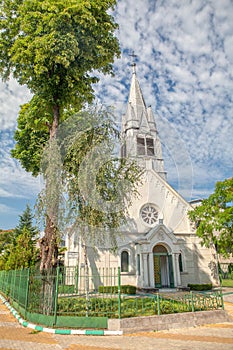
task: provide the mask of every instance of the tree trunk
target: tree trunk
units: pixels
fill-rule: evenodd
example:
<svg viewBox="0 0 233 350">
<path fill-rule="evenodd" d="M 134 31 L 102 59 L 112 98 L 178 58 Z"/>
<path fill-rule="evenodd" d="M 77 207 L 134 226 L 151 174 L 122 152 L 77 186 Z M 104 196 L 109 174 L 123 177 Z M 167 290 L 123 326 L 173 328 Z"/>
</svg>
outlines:
<svg viewBox="0 0 233 350">
<path fill-rule="evenodd" d="M 41 293 L 40 300 L 40 312 L 44 315 L 54 315 L 55 298 L 56 280 L 56 269 L 54 268 L 50 268 L 52 269 L 43 270 L 42 275 L 42 284 L 40 292 Z"/>
<path fill-rule="evenodd" d="M 49 131 L 50 133 L 50 140 L 54 139 L 56 136 L 58 130 L 60 115 L 60 109 L 58 104 L 55 104 L 53 108 L 53 121 Z"/>
<path fill-rule="evenodd" d="M 56 201 L 51 201 L 49 211 L 47 207 L 46 220 L 46 224 L 44 237 L 40 241 L 41 258 L 40 271 L 42 272 L 45 270 L 50 269 L 57 266 L 58 256 L 58 232 L 57 221 L 58 223 L 57 217 L 58 213 L 59 203 L 55 200 Z M 49 128 L 50 136 L 50 141 L 52 141 L 56 136 L 58 129 L 60 114 L 59 104 L 55 104 L 53 108 L 53 121 Z M 45 178 L 45 185 L 46 187 L 50 186 L 48 179 Z M 53 162 L 53 158 L 48 161 Z M 55 180 L 57 175 L 54 175 Z"/>
<path fill-rule="evenodd" d="M 49 215 L 48 217 L 47 215 L 46 220 L 45 234 L 41 239 L 39 243 L 40 243 L 41 256 L 40 271 L 42 272 L 45 270 L 47 270 L 57 266 L 58 260 L 58 256 L 57 229 Z"/>
<path fill-rule="evenodd" d="M 42 280 L 43 281 L 41 291 L 42 300 L 41 311 L 42 313 L 48 315 L 52 315 L 54 310 L 54 293 L 56 280 L 55 269 L 58 263 L 58 237 L 59 233 L 58 226 L 59 198 L 59 194 L 53 192 L 58 190 L 56 187 L 57 172 L 56 174 L 56 163 L 54 169 L 54 175 L 48 175 L 53 178 L 45 178 L 45 184 L 46 194 L 52 195 L 52 200 L 46 198 L 46 220 L 45 233 L 40 242 L 40 250 L 41 256 L 40 271 L 43 277 Z M 53 108 L 53 121 L 49 128 L 50 136 L 50 142 L 55 140 L 58 129 L 60 113 L 59 105 L 55 104 Z M 54 161 L 52 151 L 48 166 L 53 170 L 53 165 Z"/>
</svg>

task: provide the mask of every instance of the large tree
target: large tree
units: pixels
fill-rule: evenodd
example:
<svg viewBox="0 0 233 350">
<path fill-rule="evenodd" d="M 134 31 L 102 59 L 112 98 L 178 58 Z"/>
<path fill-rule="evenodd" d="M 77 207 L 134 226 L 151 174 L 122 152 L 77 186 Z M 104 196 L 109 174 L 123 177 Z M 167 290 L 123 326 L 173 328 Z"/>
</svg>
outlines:
<svg viewBox="0 0 233 350">
<path fill-rule="evenodd" d="M 198 206 L 193 210 L 188 213 L 192 221 L 196 224 L 197 230 L 197 235 L 201 238 L 203 243 L 208 247 L 213 243 L 218 253 L 224 256 L 228 256 L 233 253 L 233 178 L 230 178 L 216 183 L 215 190 L 208 198 L 203 200 L 200 206 Z"/>
<path fill-rule="evenodd" d="M 32 100 L 21 108 L 19 120 L 19 129 L 16 133 L 17 144 L 13 153 L 15 157 L 19 159 L 24 167 L 35 175 L 39 173 L 39 165 L 44 146 L 47 140 L 53 140 L 56 136 L 59 124 L 65 119 L 69 110 L 74 108 L 78 111 L 85 103 L 94 100 L 92 84 L 98 81 L 95 72 L 112 73 L 112 65 L 114 58 L 120 54 L 118 41 L 114 35 L 117 25 L 109 12 L 116 4 L 116 0 L 0 0 L 0 73 L 4 80 L 12 74 L 21 85 L 25 84 L 33 94 Z M 41 271 L 56 265 L 58 252 L 57 229 L 57 200 L 46 219 L 45 237 L 41 242 L 42 258 Z M 29 141 L 33 141 L 33 149 Z"/>
</svg>

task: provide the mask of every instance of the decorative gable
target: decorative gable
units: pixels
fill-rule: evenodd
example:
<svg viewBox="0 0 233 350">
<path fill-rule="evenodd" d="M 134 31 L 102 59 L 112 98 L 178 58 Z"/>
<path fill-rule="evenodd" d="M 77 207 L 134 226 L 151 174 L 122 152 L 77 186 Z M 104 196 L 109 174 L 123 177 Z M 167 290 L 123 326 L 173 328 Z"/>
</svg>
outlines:
<svg viewBox="0 0 233 350">
<path fill-rule="evenodd" d="M 164 245 L 168 251 L 169 252 L 175 252 L 179 253 L 179 241 L 172 231 L 171 231 L 162 223 L 160 223 L 157 225 L 149 231 L 146 235 L 142 236 L 141 236 L 135 241 L 136 245 L 139 245 L 138 252 L 142 252 L 146 253 L 147 252 L 149 253 L 153 251 L 153 247 L 157 245 Z"/>
</svg>

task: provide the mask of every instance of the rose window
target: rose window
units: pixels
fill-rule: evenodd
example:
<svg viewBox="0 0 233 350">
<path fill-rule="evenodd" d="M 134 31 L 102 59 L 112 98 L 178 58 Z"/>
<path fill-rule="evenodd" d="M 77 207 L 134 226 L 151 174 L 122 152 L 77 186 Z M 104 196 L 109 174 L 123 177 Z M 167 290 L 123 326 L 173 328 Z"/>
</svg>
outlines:
<svg viewBox="0 0 233 350">
<path fill-rule="evenodd" d="M 152 226 L 157 222 L 158 218 L 158 212 L 156 208 L 152 205 L 150 204 L 146 204 L 141 210 L 141 217 L 144 222 L 148 225 Z"/>
</svg>

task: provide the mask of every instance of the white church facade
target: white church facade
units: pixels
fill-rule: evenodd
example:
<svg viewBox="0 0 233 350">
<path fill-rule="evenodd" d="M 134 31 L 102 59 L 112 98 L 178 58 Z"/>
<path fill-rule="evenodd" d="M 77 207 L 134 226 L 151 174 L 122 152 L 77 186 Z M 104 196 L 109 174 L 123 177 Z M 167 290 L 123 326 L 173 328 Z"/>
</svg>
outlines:
<svg viewBox="0 0 233 350">
<path fill-rule="evenodd" d="M 95 269 L 121 267 L 121 283 L 133 285 L 139 288 L 174 288 L 184 287 L 191 283 L 199 284 L 211 283 L 215 286 L 219 284 L 216 253 L 214 249 L 202 246 L 193 226 L 188 217 L 188 211 L 192 210 L 192 205 L 185 200 L 167 181 L 164 166 L 161 143 L 151 107 L 147 109 L 134 67 L 126 112 L 122 119 L 122 134 L 125 141 L 121 151 L 122 155 L 135 159 L 144 170 L 141 183 L 138 189 L 139 196 L 133 200 L 128 212 L 128 226 L 122 229 L 118 244 L 117 252 L 106 249 L 97 249 L 97 253 L 89 247 L 87 251 L 91 270 L 94 265 Z M 82 248 L 78 242 L 78 233 L 66 238 L 67 251 L 65 257 L 65 266 L 80 266 L 83 262 Z"/>
</svg>

